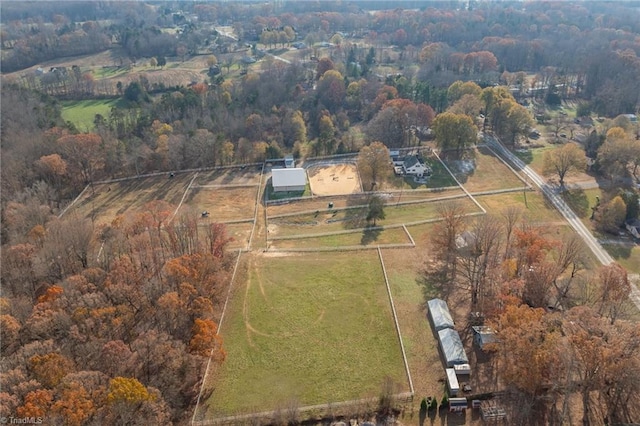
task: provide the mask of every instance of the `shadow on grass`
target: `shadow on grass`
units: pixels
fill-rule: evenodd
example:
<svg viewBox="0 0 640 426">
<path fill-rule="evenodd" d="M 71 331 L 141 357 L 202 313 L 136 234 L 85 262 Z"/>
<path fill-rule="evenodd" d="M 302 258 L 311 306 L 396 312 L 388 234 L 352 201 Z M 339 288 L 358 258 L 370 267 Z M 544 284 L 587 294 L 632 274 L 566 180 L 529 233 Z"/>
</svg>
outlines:
<svg viewBox="0 0 640 426">
<path fill-rule="evenodd" d="M 422 289 L 425 305 L 426 307 L 426 302 L 434 298 L 439 297 L 447 300 L 453 289 L 453 286 L 447 285 L 449 282 L 446 272 L 443 268 L 436 267 L 432 265 L 427 265 L 420 275 L 416 280 L 417 283 Z"/>
<path fill-rule="evenodd" d="M 368 227 L 363 230 L 363 232 L 360 244 L 365 246 L 377 240 L 382 231 L 382 229 L 378 227 Z"/>
<path fill-rule="evenodd" d="M 622 258 L 623 259 L 628 259 L 631 255 L 633 245 L 629 244 L 608 244 L 603 246 L 605 249 L 613 258 L 617 260 Z"/>
<path fill-rule="evenodd" d="M 366 196 L 359 194 L 355 194 L 348 197 L 346 203 L 346 208 L 344 211 L 344 217 L 343 221 L 345 229 L 350 229 L 365 228 L 367 224 L 366 218 L 368 209 Z"/>
<path fill-rule="evenodd" d="M 528 149 L 525 151 L 515 151 L 514 154 L 522 161 L 526 164 L 528 165 L 532 163 L 533 159 L 533 154 L 532 150 Z"/>
<path fill-rule="evenodd" d="M 474 174 L 476 167 L 476 159 L 475 150 L 470 149 L 459 152 L 455 151 L 448 151 L 441 156 L 442 159 L 453 173 L 460 183 L 464 184 Z"/>
<path fill-rule="evenodd" d="M 579 217 L 584 218 L 591 214 L 589 207 L 589 201 L 583 189 L 579 188 L 566 190 L 563 194 L 563 197 L 565 201 L 571 208 Z"/>
</svg>

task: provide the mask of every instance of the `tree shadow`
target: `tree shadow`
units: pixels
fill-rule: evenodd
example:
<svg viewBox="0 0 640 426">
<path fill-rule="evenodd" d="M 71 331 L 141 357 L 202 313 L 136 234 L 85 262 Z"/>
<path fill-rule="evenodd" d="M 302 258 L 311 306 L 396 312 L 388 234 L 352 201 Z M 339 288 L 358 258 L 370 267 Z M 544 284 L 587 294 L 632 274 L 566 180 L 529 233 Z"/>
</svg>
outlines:
<svg viewBox="0 0 640 426">
<path fill-rule="evenodd" d="M 345 229 L 354 229 L 363 228 L 368 225 L 366 219 L 368 209 L 367 204 L 367 196 L 360 194 L 355 194 L 348 197 L 346 203 L 346 207 L 344 211 L 343 225 Z"/>
<path fill-rule="evenodd" d="M 426 266 L 416 280 L 416 283 L 421 287 L 425 303 L 429 300 L 438 297 L 442 297 L 445 301 L 453 290 L 453 286 L 447 285 L 449 281 L 446 274 L 442 268 L 430 264 Z"/>
<path fill-rule="evenodd" d="M 578 216 L 582 218 L 587 217 L 590 213 L 589 205 L 589 201 L 583 189 L 581 188 L 572 188 L 574 189 L 569 189 L 564 192 L 563 197 L 565 201 Z"/>
<path fill-rule="evenodd" d="M 603 246 L 609 254 L 616 260 L 621 259 L 628 259 L 631 255 L 632 249 L 635 245 L 632 243 L 623 243 L 619 244 L 607 244 Z"/>
<path fill-rule="evenodd" d="M 382 227 L 371 227 L 367 226 L 363 231 L 363 232 L 360 244 L 363 245 L 367 245 L 377 240 L 382 231 Z"/>
</svg>

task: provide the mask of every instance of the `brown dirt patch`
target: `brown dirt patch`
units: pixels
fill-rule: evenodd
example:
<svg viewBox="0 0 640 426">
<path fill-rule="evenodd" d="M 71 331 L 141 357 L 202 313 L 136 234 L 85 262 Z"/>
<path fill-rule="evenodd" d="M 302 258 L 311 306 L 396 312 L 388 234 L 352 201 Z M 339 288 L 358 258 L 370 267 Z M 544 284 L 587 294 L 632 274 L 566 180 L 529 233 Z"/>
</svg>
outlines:
<svg viewBox="0 0 640 426">
<path fill-rule="evenodd" d="M 352 164 L 338 164 L 334 165 L 312 166 L 307 169 L 311 190 L 314 195 L 340 195 L 356 193 L 362 190 L 356 166 Z"/>
</svg>

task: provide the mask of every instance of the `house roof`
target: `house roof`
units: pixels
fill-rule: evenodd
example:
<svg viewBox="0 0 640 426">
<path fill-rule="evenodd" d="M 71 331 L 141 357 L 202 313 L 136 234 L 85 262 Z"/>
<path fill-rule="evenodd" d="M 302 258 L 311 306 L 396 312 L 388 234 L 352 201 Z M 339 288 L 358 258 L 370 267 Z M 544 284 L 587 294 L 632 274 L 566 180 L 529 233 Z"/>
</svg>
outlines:
<svg viewBox="0 0 640 426">
<path fill-rule="evenodd" d="M 416 165 L 417 164 L 419 164 L 419 161 L 417 157 L 415 156 L 407 156 L 404 161 L 403 166 L 407 169 Z"/>
<path fill-rule="evenodd" d="M 497 342 L 497 337 L 494 330 L 490 327 L 486 326 L 472 326 L 473 332 L 477 335 L 481 346 L 486 344 L 493 343 Z"/>
<path fill-rule="evenodd" d="M 273 187 L 301 186 L 306 185 L 306 171 L 302 168 L 285 168 L 281 169 L 272 169 L 272 183 Z"/>
</svg>

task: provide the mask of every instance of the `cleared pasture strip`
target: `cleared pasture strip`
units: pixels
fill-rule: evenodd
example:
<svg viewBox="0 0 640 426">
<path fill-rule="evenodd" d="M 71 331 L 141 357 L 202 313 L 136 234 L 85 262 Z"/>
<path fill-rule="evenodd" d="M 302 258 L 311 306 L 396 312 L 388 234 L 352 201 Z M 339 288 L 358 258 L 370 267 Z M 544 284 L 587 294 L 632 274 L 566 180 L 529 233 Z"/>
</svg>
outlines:
<svg viewBox="0 0 640 426">
<path fill-rule="evenodd" d="M 379 260 L 374 250 L 359 253 L 357 263 L 349 253 L 317 253 L 282 257 L 256 254 L 249 254 L 248 276 L 244 287 L 240 286 L 229 304 L 223 334 L 228 357 L 215 373 L 216 387 L 207 402 L 206 418 L 258 412 L 288 405 L 294 400 L 300 406 L 331 403 L 378 396 L 385 377 L 389 376 L 404 388 L 408 388 L 400 350 L 397 339 Z"/>
<path fill-rule="evenodd" d="M 332 196 L 316 196 L 303 199 L 294 199 L 288 202 L 284 202 L 280 204 L 269 204 L 267 208 L 267 214 L 269 217 L 287 214 L 294 214 L 302 212 L 311 212 L 328 209 L 328 204 L 333 202 L 333 209 L 338 209 L 345 208 L 356 205 L 366 205 L 372 193 L 363 193 L 359 194 L 355 194 Z M 389 205 L 404 201 L 423 201 L 432 200 L 457 195 L 464 196 L 464 192 L 458 187 L 451 187 L 440 189 L 397 190 L 389 191 L 383 191 L 375 194 L 383 196 Z"/>
<path fill-rule="evenodd" d="M 309 235 L 325 233 L 334 233 L 347 230 L 361 230 L 367 227 L 366 215 L 368 210 L 365 206 L 355 208 L 323 213 L 311 213 L 278 217 L 269 219 L 270 239 L 277 237 L 284 237 L 294 235 Z M 386 226 L 395 225 L 400 226 L 404 224 L 434 219 L 438 218 L 438 208 L 440 204 L 449 200 L 403 204 L 384 208 L 386 217 L 381 223 Z M 460 198 L 460 202 L 468 213 L 479 211 L 472 201 L 467 198 Z"/>
<path fill-rule="evenodd" d="M 285 249 L 306 248 L 335 248 L 349 246 L 357 247 L 385 245 L 407 244 L 408 246 L 412 246 L 411 242 L 407 235 L 402 227 L 392 228 L 378 229 L 358 231 L 349 233 L 328 235 L 316 237 L 310 237 L 293 239 L 271 240 L 269 250 L 276 249 L 281 250 Z"/>
</svg>

